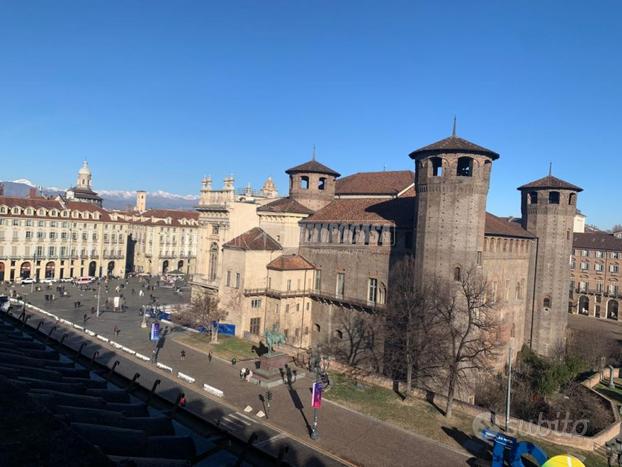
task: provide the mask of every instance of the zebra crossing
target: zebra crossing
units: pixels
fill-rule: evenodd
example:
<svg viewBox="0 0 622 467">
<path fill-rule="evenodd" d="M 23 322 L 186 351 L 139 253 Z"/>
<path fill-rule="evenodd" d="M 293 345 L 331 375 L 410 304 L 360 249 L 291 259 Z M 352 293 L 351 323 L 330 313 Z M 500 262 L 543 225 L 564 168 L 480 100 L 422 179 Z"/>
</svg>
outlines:
<svg viewBox="0 0 622 467">
<path fill-rule="evenodd" d="M 232 412 L 225 416 L 220 419 L 220 425 L 231 431 L 243 431 L 255 421 L 241 412 Z"/>
</svg>

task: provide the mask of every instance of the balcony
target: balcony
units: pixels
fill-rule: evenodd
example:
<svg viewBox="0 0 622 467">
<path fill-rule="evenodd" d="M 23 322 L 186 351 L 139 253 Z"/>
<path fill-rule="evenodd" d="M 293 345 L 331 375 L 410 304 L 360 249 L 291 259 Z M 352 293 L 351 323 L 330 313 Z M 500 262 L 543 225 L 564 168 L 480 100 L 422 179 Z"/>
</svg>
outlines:
<svg viewBox="0 0 622 467">
<path fill-rule="evenodd" d="M 310 292 L 310 296 L 315 299 L 321 301 L 333 303 L 342 306 L 364 310 L 373 310 L 377 309 L 380 310 L 384 309 L 387 305 L 368 301 L 369 300 L 345 296 L 315 290 Z"/>
<path fill-rule="evenodd" d="M 297 290 L 281 291 L 273 289 L 263 288 L 256 288 L 254 289 L 244 289 L 242 293 L 246 296 L 266 296 L 279 299 L 286 298 L 302 297 L 311 295 L 309 290 Z"/>
</svg>

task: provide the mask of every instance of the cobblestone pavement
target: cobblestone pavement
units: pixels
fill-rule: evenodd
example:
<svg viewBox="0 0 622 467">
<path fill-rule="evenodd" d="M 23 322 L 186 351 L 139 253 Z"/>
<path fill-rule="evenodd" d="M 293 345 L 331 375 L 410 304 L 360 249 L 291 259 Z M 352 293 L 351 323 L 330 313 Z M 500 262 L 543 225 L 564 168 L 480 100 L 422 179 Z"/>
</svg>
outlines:
<svg viewBox="0 0 622 467">
<path fill-rule="evenodd" d="M 217 358 L 210 363 L 204 353 L 178 343 L 173 337 L 184 330 L 163 327 L 164 337 L 157 361 L 173 368 L 175 374 L 180 371 L 196 379 L 195 384 L 175 383 L 185 386 L 190 406 L 200 403 L 203 412 L 220 421 L 222 427 L 243 436 L 260 427 L 264 432 L 258 443 L 275 449 L 284 444 L 292 445 L 289 461 L 297 465 L 325 465 L 338 464 L 326 453 L 332 453 L 341 459 L 356 465 L 375 466 L 451 466 L 468 465 L 469 455 L 457 449 L 453 450 L 436 442 L 325 401 L 319 412 L 319 440 L 313 442 L 309 436 L 309 427 L 313 419 L 310 403 L 310 380 L 303 378 L 293 384 L 291 390 L 286 386 L 272 388 L 273 398 L 268 420 L 256 418 L 259 410 L 265 411 L 260 398 L 264 391 L 259 386 L 239 380 L 239 368 Z M 44 295 L 54 292 L 45 290 L 31 294 L 29 286 L 18 286 L 17 291 L 28 301 L 61 317 L 81 325 L 86 312 L 87 318 L 85 327 L 145 355 L 153 356 L 154 346 L 149 340 L 148 329 L 139 327 L 142 320 L 138 313 L 141 305 L 149 302 L 149 294 L 153 293 L 161 304 L 181 303 L 188 301 L 188 290 L 180 296 L 170 289 L 157 289 L 141 297 L 131 294 L 131 288 L 139 289 L 136 279 L 131 279 L 125 290 L 128 308 L 124 313 L 106 311 L 98 318 L 89 311 L 96 301 L 97 290 L 79 291 L 73 286 L 66 286 L 71 296 L 58 299 L 51 303 L 44 300 Z M 136 359 L 129 359 L 121 355 L 125 361 L 120 366 L 131 375 L 134 367 L 145 365 L 154 369 L 147 372 L 143 369 L 140 380 L 144 386 L 150 386 L 159 372 L 153 363 L 139 364 Z M 222 402 L 208 397 L 201 389 L 204 382 L 225 392 Z M 65 341 L 77 347 L 77 342 L 89 337 L 75 330 L 75 338 Z M 175 384 L 163 381 L 157 393 L 170 392 Z M 103 344 L 96 340 L 86 353 L 92 352 Z M 73 303 L 79 299 L 83 306 L 74 310 Z M 116 284 L 113 280 L 109 295 L 113 297 Z M 118 336 L 113 336 L 115 325 L 121 330 Z M 181 360 L 181 349 L 186 351 L 185 359 Z M 252 411 L 244 412 L 246 406 L 252 407 Z M 102 288 L 102 297 L 106 296 Z"/>
</svg>

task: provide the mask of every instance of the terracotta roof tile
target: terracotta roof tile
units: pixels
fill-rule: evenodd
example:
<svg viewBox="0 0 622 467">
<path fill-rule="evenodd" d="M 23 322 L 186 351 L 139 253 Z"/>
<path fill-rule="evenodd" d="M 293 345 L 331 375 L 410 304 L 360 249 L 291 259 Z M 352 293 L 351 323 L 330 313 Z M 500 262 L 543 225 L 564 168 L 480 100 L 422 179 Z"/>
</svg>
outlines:
<svg viewBox="0 0 622 467">
<path fill-rule="evenodd" d="M 380 225 L 393 225 L 406 228 L 413 226 L 415 197 L 401 197 L 387 200 L 380 200 L 376 198 L 354 198 L 336 199 L 303 221 L 301 222 L 352 223 L 366 223 Z"/>
<path fill-rule="evenodd" d="M 622 251 L 622 238 L 616 238 L 614 235 L 602 232 L 591 232 L 589 233 L 574 233 L 573 240 L 573 244 L 574 248 L 587 249 L 601 250 Z"/>
<path fill-rule="evenodd" d="M 286 174 L 300 173 L 302 172 L 326 174 L 336 176 L 334 177 L 338 177 L 341 175 L 339 173 L 320 163 L 315 160 L 312 160 L 286 170 Z"/>
<path fill-rule="evenodd" d="M 539 189 L 565 189 L 580 192 L 584 189 L 570 183 L 550 175 L 534 181 L 521 186 L 517 188 L 519 190 L 530 189 L 534 188 Z"/>
<path fill-rule="evenodd" d="M 301 214 L 312 214 L 314 211 L 304 206 L 298 202 L 290 198 L 281 198 L 261 206 L 256 210 L 259 212 L 292 213 Z"/>
<path fill-rule="evenodd" d="M 258 227 L 255 227 L 224 244 L 223 247 L 227 248 L 236 249 L 258 251 L 266 250 L 271 251 L 281 250 L 282 248 L 280 244 L 262 229 Z"/>
<path fill-rule="evenodd" d="M 279 270 L 310 270 L 315 269 L 314 265 L 304 258 L 303 256 L 295 254 L 290 255 L 282 255 L 270 262 L 267 266 L 268 269 Z"/>
<path fill-rule="evenodd" d="M 418 149 L 410 153 L 409 157 L 415 159 L 419 157 L 423 157 L 436 154 L 453 153 L 479 154 L 488 156 L 494 160 L 499 159 L 499 154 L 495 152 L 464 139 L 456 136 L 451 136 Z"/>
<path fill-rule="evenodd" d="M 414 183 L 414 172 L 409 170 L 401 171 L 361 172 L 341 178 L 336 181 L 336 195 L 396 195 L 404 190 Z"/>
<path fill-rule="evenodd" d="M 485 235 L 510 237 L 529 238 L 535 238 L 535 236 L 520 225 L 520 219 L 499 217 L 487 212 L 485 222 Z"/>
</svg>

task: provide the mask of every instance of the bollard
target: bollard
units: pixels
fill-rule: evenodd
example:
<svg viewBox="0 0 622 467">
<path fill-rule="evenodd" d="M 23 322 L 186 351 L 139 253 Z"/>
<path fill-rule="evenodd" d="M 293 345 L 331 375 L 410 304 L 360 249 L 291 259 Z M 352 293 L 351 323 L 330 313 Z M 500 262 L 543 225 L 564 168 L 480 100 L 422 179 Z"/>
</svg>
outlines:
<svg viewBox="0 0 622 467">
<path fill-rule="evenodd" d="M 128 385 L 126 389 L 126 390 L 128 393 L 132 391 L 134 386 L 138 384 L 136 382 L 140 375 L 139 373 L 135 373 L 131 381 Z"/>
<path fill-rule="evenodd" d="M 81 344 L 75 356 L 74 357 L 74 363 L 76 363 L 78 359 L 81 355 L 83 349 L 86 345 L 86 343 L 81 343 Z"/>
<path fill-rule="evenodd" d="M 149 405 L 157 387 L 161 382 L 161 380 L 160 379 L 156 379 L 154 382 L 150 392 L 147 399 L 146 404 Z"/>
<path fill-rule="evenodd" d="M 95 359 L 99 357 L 99 352 L 97 351 L 95 351 L 92 355 L 89 366 L 89 371 L 92 371 L 94 365 Z"/>
</svg>

